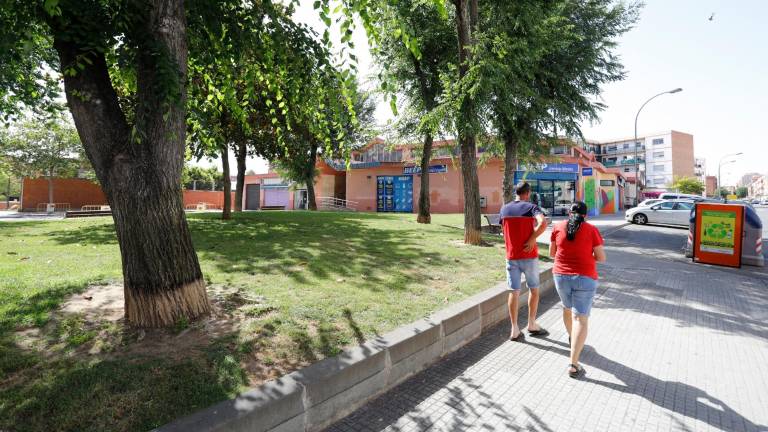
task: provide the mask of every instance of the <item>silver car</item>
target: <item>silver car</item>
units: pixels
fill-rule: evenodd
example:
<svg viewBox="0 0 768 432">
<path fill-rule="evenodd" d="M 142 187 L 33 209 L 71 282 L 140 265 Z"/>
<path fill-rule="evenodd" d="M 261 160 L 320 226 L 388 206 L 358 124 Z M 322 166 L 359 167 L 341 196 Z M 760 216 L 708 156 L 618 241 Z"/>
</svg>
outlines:
<svg viewBox="0 0 768 432">
<path fill-rule="evenodd" d="M 688 200 L 666 200 L 659 203 L 654 204 L 649 207 L 638 207 L 628 210 L 625 215 L 625 220 L 633 223 L 642 225 L 647 224 L 655 224 L 685 226 L 689 225 L 690 214 L 695 205 L 694 201 Z"/>
</svg>

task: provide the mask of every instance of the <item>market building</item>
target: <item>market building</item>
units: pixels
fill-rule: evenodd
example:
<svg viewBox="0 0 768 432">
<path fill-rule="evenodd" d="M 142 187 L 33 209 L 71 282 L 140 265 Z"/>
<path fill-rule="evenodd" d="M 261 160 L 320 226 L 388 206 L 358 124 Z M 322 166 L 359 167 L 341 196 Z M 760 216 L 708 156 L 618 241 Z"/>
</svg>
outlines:
<svg viewBox="0 0 768 432">
<path fill-rule="evenodd" d="M 378 139 L 353 154 L 349 166 L 340 162 L 320 162 L 321 174 L 318 179 L 317 196 L 326 199 L 330 196 L 344 200 L 358 211 L 415 213 L 418 209 L 420 168 L 409 146 L 390 146 Z M 626 179 L 620 170 L 606 167 L 596 160 L 595 156 L 575 146 L 567 146 L 567 151 L 552 156 L 551 161 L 528 167 L 520 166 L 515 173 L 515 182 L 526 180 L 532 185 L 533 199 L 553 214 L 565 214 L 573 200 L 584 200 L 590 208 L 590 215 L 620 212 L 625 206 L 624 191 Z M 432 213 L 461 213 L 464 207 L 462 178 L 457 148 L 453 140 L 434 142 L 434 155 L 429 165 L 430 187 L 430 208 Z M 503 159 L 484 156 L 481 148 L 478 152 L 478 175 L 482 213 L 498 213 L 503 203 L 502 185 L 504 168 Z"/>
</svg>

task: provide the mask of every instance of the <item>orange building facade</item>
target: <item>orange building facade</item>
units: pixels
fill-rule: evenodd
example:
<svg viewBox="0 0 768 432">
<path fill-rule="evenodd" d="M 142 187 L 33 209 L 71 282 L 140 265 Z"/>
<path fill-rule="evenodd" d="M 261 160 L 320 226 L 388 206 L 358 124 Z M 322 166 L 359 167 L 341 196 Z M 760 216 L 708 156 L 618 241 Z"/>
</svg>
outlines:
<svg viewBox="0 0 768 432">
<path fill-rule="evenodd" d="M 320 164 L 321 174 L 318 179 L 317 196 L 329 196 L 332 190 L 336 198 L 347 200 L 350 206 L 360 211 L 379 212 L 417 212 L 420 189 L 420 171 L 408 147 L 387 147 L 382 140 L 377 140 L 353 154 L 353 159 L 349 165 L 331 162 Z M 623 211 L 625 178 L 619 169 L 606 167 L 595 159 L 595 155 L 573 146 L 568 153 L 552 157 L 551 162 L 539 164 L 529 169 L 522 167 L 515 172 L 515 182 L 525 180 L 531 184 L 534 192 L 533 200 L 554 214 L 565 214 L 573 200 L 585 201 L 589 205 L 591 215 L 617 213 Z M 462 213 L 464 207 L 462 179 L 459 161 L 453 141 L 435 142 L 435 156 L 430 162 L 430 207 L 432 213 Z M 484 158 L 477 163 L 482 213 L 497 213 L 503 204 L 503 161 L 498 158 Z M 329 187 L 330 182 L 336 185 L 344 184 L 344 192 Z"/>
</svg>

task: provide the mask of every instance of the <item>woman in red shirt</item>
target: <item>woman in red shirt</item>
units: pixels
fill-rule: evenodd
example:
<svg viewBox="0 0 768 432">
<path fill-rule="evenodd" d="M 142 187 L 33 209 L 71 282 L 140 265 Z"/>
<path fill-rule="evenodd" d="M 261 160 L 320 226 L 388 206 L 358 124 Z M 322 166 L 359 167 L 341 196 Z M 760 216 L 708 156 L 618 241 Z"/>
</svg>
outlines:
<svg viewBox="0 0 768 432">
<path fill-rule="evenodd" d="M 569 335 L 569 341 L 571 345 L 570 363 L 568 373 L 573 378 L 581 378 L 586 372 L 579 362 L 579 357 L 586 340 L 588 325 L 588 319 L 597 287 L 598 276 L 596 263 L 606 261 L 602 238 L 597 228 L 586 222 L 587 206 L 582 202 L 576 202 L 571 206 L 568 220 L 554 225 L 551 237 L 550 256 L 554 257 L 555 263 L 553 271 L 556 289 L 563 304 L 563 320 Z"/>
</svg>

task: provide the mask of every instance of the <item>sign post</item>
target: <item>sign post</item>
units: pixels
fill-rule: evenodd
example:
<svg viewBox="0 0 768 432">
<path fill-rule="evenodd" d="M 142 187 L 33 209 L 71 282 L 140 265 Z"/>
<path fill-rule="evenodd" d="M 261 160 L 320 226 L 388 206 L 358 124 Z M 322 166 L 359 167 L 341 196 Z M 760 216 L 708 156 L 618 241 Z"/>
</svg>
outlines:
<svg viewBox="0 0 768 432">
<path fill-rule="evenodd" d="M 706 263 L 732 267 L 741 267 L 742 241 L 744 218 L 744 207 L 739 205 L 696 203 L 696 219 L 694 237 L 694 262 Z"/>
</svg>

